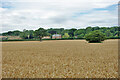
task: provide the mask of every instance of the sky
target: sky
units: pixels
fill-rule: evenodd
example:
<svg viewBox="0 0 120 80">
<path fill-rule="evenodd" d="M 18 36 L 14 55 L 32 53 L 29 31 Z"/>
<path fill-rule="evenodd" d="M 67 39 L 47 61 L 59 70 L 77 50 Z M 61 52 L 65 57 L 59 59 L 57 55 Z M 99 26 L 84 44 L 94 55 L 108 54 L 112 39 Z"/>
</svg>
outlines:
<svg viewBox="0 0 120 80">
<path fill-rule="evenodd" d="M 1 4 L 0 5 L 0 25 L 1 33 L 4 32 L 16 30 L 18 30 L 22 31 L 23 29 L 34 30 L 35 30 L 41 27 L 46 29 L 51 28 L 63 28 L 67 29 L 74 28 L 80 29 L 81 28 L 85 28 L 89 26 L 96 27 L 94 26 L 98 26 L 103 27 L 103 26 L 108 27 L 117 26 L 118 24 L 118 4 L 119 0 L 0 0 Z"/>
</svg>

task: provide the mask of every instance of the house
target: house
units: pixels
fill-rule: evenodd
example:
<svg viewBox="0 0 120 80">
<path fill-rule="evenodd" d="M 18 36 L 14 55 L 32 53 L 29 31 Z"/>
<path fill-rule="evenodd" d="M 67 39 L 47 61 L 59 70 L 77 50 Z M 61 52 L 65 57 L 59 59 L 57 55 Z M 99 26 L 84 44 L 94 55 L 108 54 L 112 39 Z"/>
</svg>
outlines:
<svg viewBox="0 0 120 80">
<path fill-rule="evenodd" d="M 50 36 L 45 36 L 41 39 L 50 39 Z"/>
<path fill-rule="evenodd" d="M 63 37 L 59 34 L 54 34 L 53 36 L 52 34 L 52 39 L 61 39 Z"/>
<path fill-rule="evenodd" d="M 0 36 L 0 40 L 7 40 L 9 38 L 6 36 Z"/>
<path fill-rule="evenodd" d="M 77 36 L 74 37 L 77 38 Z"/>
<path fill-rule="evenodd" d="M 19 39 L 23 39 L 18 36 L 0 36 L 0 40 L 10 40 Z"/>
<path fill-rule="evenodd" d="M 18 40 L 22 39 L 20 36 L 7 36 L 9 40 L 14 40 L 15 39 L 17 40 L 20 39 Z"/>
</svg>

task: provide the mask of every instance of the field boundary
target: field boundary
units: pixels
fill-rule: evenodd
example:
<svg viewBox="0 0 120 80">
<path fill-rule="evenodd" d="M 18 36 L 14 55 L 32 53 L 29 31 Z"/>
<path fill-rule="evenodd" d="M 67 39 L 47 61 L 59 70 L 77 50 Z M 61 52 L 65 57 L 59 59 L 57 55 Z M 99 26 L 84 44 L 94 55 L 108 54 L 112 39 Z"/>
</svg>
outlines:
<svg viewBox="0 0 120 80">
<path fill-rule="evenodd" d="M 38 39 L 15 39 L 13 40 L 0 40 L 0 42 L 4 42 L 13 41 L 41 41 Z M 67 38 L 64 38 L 60 39 L 42 39 L 43 41 L 56 40 L 85 40 L 85 38 L 80 38 L 82 39 L 78 38 L 71 38 L 65 39 Z M 108 38 L 105 40 L 107 40 L 114 39 L 112 40 L 116 39 L 120 39 L 120 38 Z"/>
</svg>

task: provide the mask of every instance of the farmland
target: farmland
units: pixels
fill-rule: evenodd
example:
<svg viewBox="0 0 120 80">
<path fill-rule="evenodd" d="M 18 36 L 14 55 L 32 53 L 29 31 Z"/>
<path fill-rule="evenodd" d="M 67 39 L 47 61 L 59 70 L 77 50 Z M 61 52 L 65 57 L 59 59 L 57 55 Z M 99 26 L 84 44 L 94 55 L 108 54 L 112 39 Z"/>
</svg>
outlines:
<svg viewBox="0 0 120 80">
<path fill-rule="evenodd" d="M 107 40 L 102 43 L 87 43 L 86 41 L 82 40 L 61 40 L 59 41 L 44 41 L 42 42 L 36 41 L 10 42 L 5 42 L 1 43 L 2 45 L 2 77 L 5 78 L 51 78 L 117 78 L 118 76 L 118 40 Z"/>
</svg>

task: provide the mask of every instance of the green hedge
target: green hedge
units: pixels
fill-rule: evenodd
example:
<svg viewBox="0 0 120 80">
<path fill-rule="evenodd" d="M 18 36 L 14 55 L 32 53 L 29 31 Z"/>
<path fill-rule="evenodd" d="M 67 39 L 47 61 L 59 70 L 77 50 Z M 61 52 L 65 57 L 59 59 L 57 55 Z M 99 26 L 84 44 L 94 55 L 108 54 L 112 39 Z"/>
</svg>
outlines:
<svg viewBox="0 0 120 80">
<path fill-rule="evenodd" d="M 120 39 L 120 37 L 108 37 L 110 38 L 106 38 L 109 39 Z"/>
<path fill-rule="evenodd" d="M 2 42 L 7 41 L 37 41 L 39 40 L 31 39 L 18 39 L 20 40 L 15 39 L 13 40 L 2 40 Z"/>
<path fill-rule="evenodd" d="M 0 42 L 13 41 L 39 41 L 39 39 L 18 39 L 20 40 L 15 39 L 13 40 L 0 40 Z M 86 38 L 64 38 L 60 39 L 42 39 L 43 41 L 46 40 L 84 40 Z M 109 39 L 120 39 L 120 37 L 112 37 L 110 38 L 106 38 Z"/>
<path fill-rule="evenodd" d="M 13 40 L 0 40 L 1 41 L 3 42 L 8 41 L 39 41 L 39 39 L 18 39 L 20 40 L 15 39 Z M 42 39 L 43 41 L 46 40 L 74 40 L 83 39 L 85 38 L 63 38 L 61 39 Z"/>
</svg>

